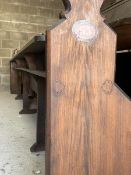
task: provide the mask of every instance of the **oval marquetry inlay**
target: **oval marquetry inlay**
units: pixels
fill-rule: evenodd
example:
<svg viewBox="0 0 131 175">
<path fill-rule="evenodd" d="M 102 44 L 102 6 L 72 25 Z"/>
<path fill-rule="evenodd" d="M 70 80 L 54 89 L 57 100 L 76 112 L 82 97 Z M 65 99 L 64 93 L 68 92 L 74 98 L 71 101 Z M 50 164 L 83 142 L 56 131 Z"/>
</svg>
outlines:
<svg viewBox="0 0 131 175">
<path fill-rule="evenodd" d="M 98 35 L 98 30 L 97 26 L 94 25 L 94 24 L 87 20 L 78 20 L 80 21 L 76 21 L 73 26 L 72 28 L 72 32 L 75 37 L 76 37 L 78 41 L 87 42 L 85 43 L 92 44 L 90 43 L 94 42 Z"/>
</svg>

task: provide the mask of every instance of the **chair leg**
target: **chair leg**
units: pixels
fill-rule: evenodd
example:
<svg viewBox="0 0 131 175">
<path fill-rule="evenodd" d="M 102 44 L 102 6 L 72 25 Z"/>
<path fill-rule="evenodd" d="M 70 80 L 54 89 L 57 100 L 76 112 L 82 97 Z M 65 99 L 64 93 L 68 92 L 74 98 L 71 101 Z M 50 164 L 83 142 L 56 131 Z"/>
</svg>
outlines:
<svg viewBox="0 0 131 175">
<path fill-rule="evenodd" d="M 22 85 L 23 87 L 22 82 L 22 73 L 20 71 L 18 74 L 19 79 L 18 77 L 18 93 L 16 97 L 15 98 L 16 100 L 20 100 L 23 99 L 23 95 L 21 94 L 23 94 L 23 90 Z"/>
<path fill-rule="evenodd" d="M 30 83 L 30 78 L 28 74 L 24 73 L 23 74 L 23 109 L 18 113 L 21 114 L 31 114 L 36 113 L 37 110 L 35 109 L 30 109 L 30 107 L 32 100 L 33 99 L 29 98 Z"/>
<path fill-rule="evenodd" d="M 37 79 L 38 87 L 37 99 L 38 109 L 37 117 L 36 132 L 36 143 L 32 145 L 31 149 L 30 147 L 31 152 L 35 152 L 42 151 L 45 149 L 45 127 L 46 111 L 46 80 L 45 80 L 41 78 L 38 81 Z"/>
</svg>

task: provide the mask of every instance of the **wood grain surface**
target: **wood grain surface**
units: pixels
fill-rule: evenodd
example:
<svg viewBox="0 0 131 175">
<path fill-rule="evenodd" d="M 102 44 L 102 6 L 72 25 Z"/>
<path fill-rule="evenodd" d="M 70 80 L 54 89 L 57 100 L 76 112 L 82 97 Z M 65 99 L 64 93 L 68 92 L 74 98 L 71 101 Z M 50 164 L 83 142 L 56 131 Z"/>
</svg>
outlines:
<svg viewBox="0 0 131 175">
<path fill-rule="evenodd" d="M 62 23 L 47 33 L 47 45 L 48 49 L 47 54 L 47 88 L 48 92 L 47 97 L 47 110 L 46 153 L 46 175 L 130 175 L 131 173 L 130 163 L 131 157 L 131 152 L 129 147 L 131 139 L 131 103 L 114 84 L 115 63 L 116 41 L 116 36 L 110 28 L 103 23 L 103 19 L 100 15 L 99 11 L 103 0 L 70 0 L 72 10 L 66 15 L 67 19 Z M 99 34 L 93 43 L 80 42 L 72 33 L 72 27 L 75 22 L 81 20 L 88 20 L 97 27 Z"/>
</svg>

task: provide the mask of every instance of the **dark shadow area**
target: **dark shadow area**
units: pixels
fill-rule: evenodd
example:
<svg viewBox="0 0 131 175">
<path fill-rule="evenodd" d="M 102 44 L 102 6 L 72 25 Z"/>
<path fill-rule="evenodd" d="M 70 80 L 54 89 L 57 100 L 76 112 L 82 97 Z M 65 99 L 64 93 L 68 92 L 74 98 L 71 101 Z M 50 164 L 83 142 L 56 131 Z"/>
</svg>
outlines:
<svg viewBox="0 0 131 175">
<path fill-rule="evenodd" d="M 115 78 L 115 82 L 120 89 L 121 89 L 123 94 L 129 97 L 130 100 L 131 98 L 131 50 L 130 52 L 131 46 L 131 19 L 130 17 L 126 18 L 123 14 L 123 9 L 125 12 L 126 13 L 128 9 L 128 0 L 125 2 L 126 1 L 120 0 L 105 0 L 102 5 L 101 8 L 101 13 L 105 18 L 105 23 L 116 33 L 117 37 L 117 46 L 116 51 L 117 49 L 116 60 L 116 65 L 113 65 L 116 67 Z M 126 7 L 127 4 L 127 9 Z"/>
<path fill-rule="evenodd" d="M 69 12 L 71 9 L 71 5 L 69 0 L 62 0 L 63 3 L 66 11 Z"/>
<path fill-rule="evenodd" d="M 59 18 L 62 19 L 66 19 L 66 16 L 65 15 L 69 13 L 71 10 L 71 5 L 69 0 L 62 0 L 65 10 L 66 11 L 61 11 L 59 15 Z"/>
<path fill-rule="evenodd" d="M 131 97 L 131 52 L 124 52 L 126 53 L 122 52 L 124 53 L 117 53 L 116 58 L 116 66 L 115 81 L 118 86 L 127 94 L 127 97 L 128 95 L 130 99 Z"/>
</svg>

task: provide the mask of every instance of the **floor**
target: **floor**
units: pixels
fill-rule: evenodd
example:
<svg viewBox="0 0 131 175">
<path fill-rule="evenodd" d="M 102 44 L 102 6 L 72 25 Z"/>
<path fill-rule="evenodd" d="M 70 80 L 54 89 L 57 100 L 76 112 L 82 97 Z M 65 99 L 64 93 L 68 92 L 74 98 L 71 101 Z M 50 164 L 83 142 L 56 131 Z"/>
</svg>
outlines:
<svg viewBox="0 0 131 175">
<path fill-rule="evenodd" d="M 21 110 L 22 106 L 22 101 L 17 101 L 14 99 L 16 95 L 11 95 L 8 90 L 2 89 L 0 87 L 0 175 L 30 175 L 39 174 L 43 175 L 45 174 L 44 165 L 44 152 L 42 152 L 35 154 L 30 152 L 30 146 L 35 142 L 35 138 L 36 126 L 35 128 L 36 120 L 36 114 L 34 115 L 19 115 L 19 111 Z"/>
</svg>

